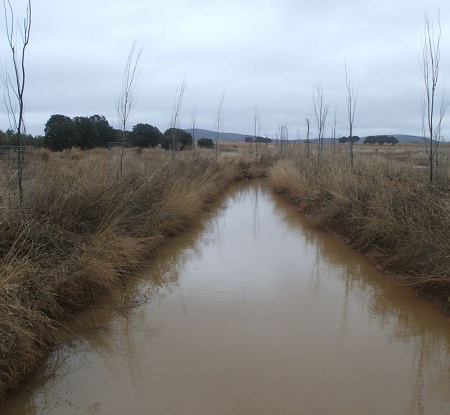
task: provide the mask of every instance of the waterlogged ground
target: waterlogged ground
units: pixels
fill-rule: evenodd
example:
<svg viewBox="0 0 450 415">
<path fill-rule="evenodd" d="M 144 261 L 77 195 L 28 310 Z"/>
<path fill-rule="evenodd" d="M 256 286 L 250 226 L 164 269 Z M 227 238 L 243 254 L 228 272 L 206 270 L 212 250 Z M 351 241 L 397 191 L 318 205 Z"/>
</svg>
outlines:
<svg viewBox="0 0 450 415">
<path fill-rule="evenodd" d="M 159 256 L 143 277 L 96 308 L 79 316 L 76 323 L 68 329 L 71 341 L 53 355 L 44 373 L 0 408 L 0 413 L 9 415 L 104 414 L 200 415 L 365 414 L 450 414 L 450 322 L 439 311 L 413 297 L 407 290 L 384 278 L 360 256 L 335 238 L 312 229 L 293 208 L 260 185 L 235 188 L 202 228 L 175 239 Z"/>
</svg>

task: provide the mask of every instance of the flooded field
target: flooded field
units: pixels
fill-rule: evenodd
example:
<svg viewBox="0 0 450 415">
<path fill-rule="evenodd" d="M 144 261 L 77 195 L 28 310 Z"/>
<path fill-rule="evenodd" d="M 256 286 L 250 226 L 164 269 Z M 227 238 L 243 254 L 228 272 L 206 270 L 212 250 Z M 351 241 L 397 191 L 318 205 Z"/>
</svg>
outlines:
<svg viewBox="0 0 450 415">
<path fill-rule="evenodd" d="M 335 238 L 314 229 L 288 204 L 260 184 L 233 188 L 216 211 L 208 216 L 202 227 L 174 239 L 158 256 L 144 273 L 120 292 L 80 315 L 68 329 L 68 343 L 52 355 L 45 370 L 21 392 L 12 396 L 0 410 L 1 415 L 118 414 L 186 415 L 361 414 L 425 414 L 442 415 L 450 413 L 450 322 L 438 310 L 414 297 L 408 290 L 385 278 L 360 255 Z"/>
</svg>

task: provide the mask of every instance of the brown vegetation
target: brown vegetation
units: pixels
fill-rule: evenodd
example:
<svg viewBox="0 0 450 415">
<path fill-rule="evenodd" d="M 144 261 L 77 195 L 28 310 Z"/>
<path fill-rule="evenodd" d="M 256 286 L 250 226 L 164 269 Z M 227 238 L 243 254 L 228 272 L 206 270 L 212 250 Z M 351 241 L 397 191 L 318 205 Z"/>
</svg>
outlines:
<svg viewBox="0 0 450 415">
<path fill-rule="evenodd" d="M 13 192 L 9 202 L 0 209 L 0 225 L 3 233 L 0 242 L 0 402 L 8 390 L 15 388 L 41 364 L 63 328 L 63 324 L 74 310 L 92 303 L 102 294 L 118 289 L 121 283 L 137 269 L 171 236 L 189 227 L 230 182 L 246 177 L 266 175 L 273 156 L 238 154 L 221 154 L 216 164 L 214 153 L 207 150 L 173 155 L 157 150 L 145 150 L 138 155 L 130 149 L 123 161 L 123 174 L 119 175 L 119 153 L 109 150 L 75 151 L 49 154 L 45 151 L 35 158 L 35 175 L 25 183 L 24 207 L 14 209 Z"/>
<path fill-rule="evenodd" d="M 450 203 L 448 165 L 439 167 L 440 176 L 433 187 L 428 183 L 426 170 L 405 161 L 400 162 L 389 160 L 392 153 L 383 153 L 367 155 L 362 147 L 355 159 L 354 168 L 350 167 L 349 155 L 342 152 L 338 157 L 329 156 L 319 164 L 315 160 L 298 153 L 287 159 L 279 161 L 271 170 L 269 175 L 273 188 L 278 192 L 285 195 L 302 211 L 310 216 L 318 226 L 336 233 L 375 262 L 385 271 L 410 284 L 418 295 L 431 300 L 446 312 L 450 314 Z"/>
<path fill-rule="evenodd" d="M 216 163 L 214 151 L 198 149 L 173 155 L 156 149 L 127 150 L 123 163 L 123 174 L 119 176 L 120 154 L 115 150 L 96 149 L 84 152 L 74 150 L 57 153 L 42 151 L 26 161 L 24 205 L 19 209 L 12 179 L 0 182 L 0 225 L 3 233 L 0 242 L 0 402 L 8 390 L 15 388 L 39 367 L 64 328 L 64 324 L 74 310 L 93 303 L 103 294 L 120 289 L 122 283 L 149 259 L 167 239 L 192 225 L 203 211 L 232 181 L 269 175 L 274 190 L 285 195 L 320 226 L 337 233 L 387 271 L 411 285 L 417 294 L 432 300 L 450 314 L 450 217 L 449 174 L 447 149 L 442 149 L 436 182 L 431 187 L 421 161 L 423 157 L 420 147 L 380 147 L 356 146 L 354 166 L 351 170 L 348 151 L 343 145 L 336 156 L 326 149 L 319 163 L 312 151 L 308 159 L 305 145 L 296 145 L 284 149 L 268 148 L 255 154 L 247 147 L 221 152 Z M 14 171 L 6 159 L 0 166 L 3 180 Z"/>
</svg>

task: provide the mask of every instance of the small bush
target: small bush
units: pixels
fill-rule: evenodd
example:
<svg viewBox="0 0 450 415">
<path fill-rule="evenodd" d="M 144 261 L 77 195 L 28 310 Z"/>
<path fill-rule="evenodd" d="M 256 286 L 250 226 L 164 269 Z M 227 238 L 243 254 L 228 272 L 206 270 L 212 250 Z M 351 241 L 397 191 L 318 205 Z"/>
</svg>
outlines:
<svg viewBox="0 0 450 415">
<path fill-rule="evenodd" d="M 214 143 L 212 139 L 206 138 L 199 138 L 201 139 L 197 140 L 197 145 L 198 147 L 207 148 L 212 148 L 214 147 Z"/>
</svg>

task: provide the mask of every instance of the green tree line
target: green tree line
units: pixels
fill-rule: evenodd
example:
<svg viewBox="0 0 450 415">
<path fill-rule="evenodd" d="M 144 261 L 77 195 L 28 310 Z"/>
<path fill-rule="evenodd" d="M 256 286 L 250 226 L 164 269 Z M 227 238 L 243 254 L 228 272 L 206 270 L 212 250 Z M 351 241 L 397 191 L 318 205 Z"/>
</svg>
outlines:
<svg viewBox="0 0 450 415">
<path fill-rule="evenodd" d="M 372 145 L 376 144 L 381 145 L 385 144 L 385 143 L 394 145 L 398 143 L 398 139 L 393 136 L 382 135 L 378 135 L 376 136 L 370 136 L 366 137 L 363 143 L 366 144 Z"/>
<path fill-rule="evenodd" d="M 155 147 L 159 145 L 166 150 L 172 149 L 181 150 L 192 145 L 192 135 L 179 128 L 170 128 L 163 133 L 156 127 L 145 123 L 139 123 L 132 127 L 132 131 L 126 131 L 124 135 L 122 130 L 118 130 L 113 128 L 105 117 L 101 115 L 96 115 L 85 117 L 77 117 L 71 118 L 64 115 L 56 114 L 51 116 L 45 125 L 45 134 L 43 138 L 43 145 L 53 151 L 60 151 L 77 147 L 83 150 L 90 149 L 97 147 L 107 147 L 110 142 L 121 142 L 129 144 L 135 147 Z"/>
</svg>

